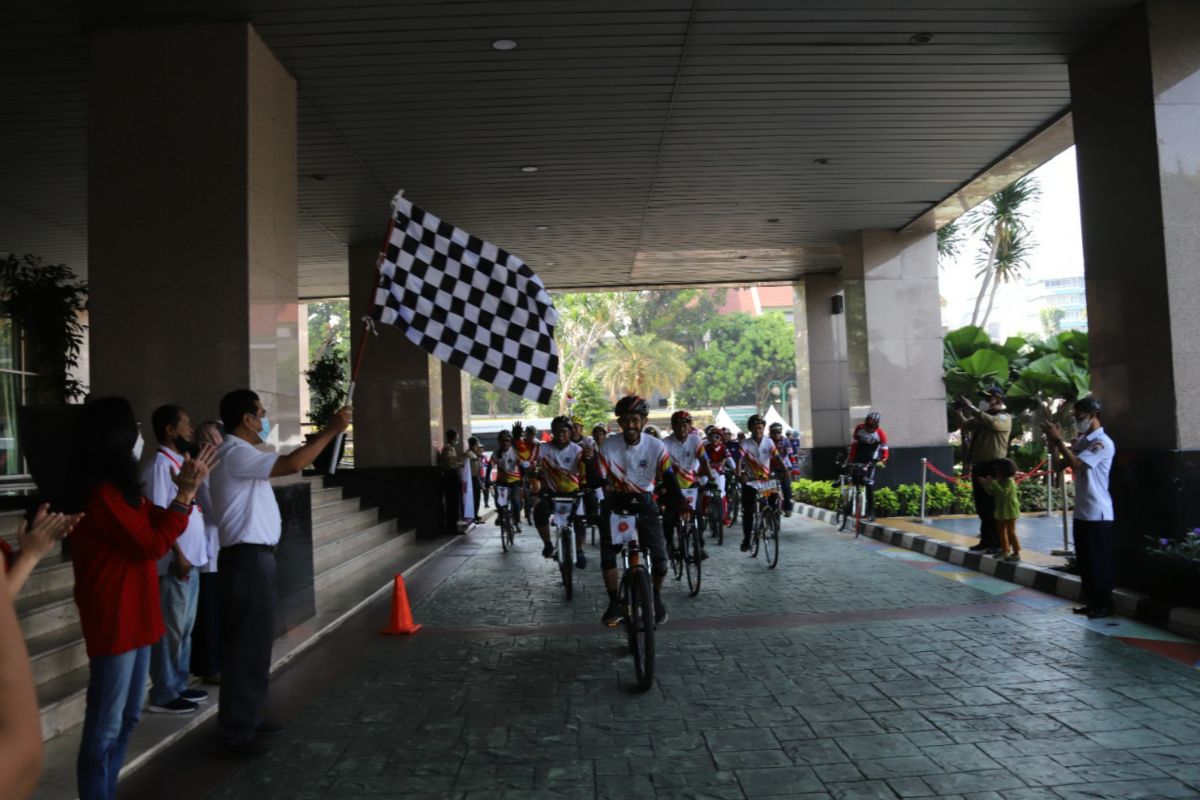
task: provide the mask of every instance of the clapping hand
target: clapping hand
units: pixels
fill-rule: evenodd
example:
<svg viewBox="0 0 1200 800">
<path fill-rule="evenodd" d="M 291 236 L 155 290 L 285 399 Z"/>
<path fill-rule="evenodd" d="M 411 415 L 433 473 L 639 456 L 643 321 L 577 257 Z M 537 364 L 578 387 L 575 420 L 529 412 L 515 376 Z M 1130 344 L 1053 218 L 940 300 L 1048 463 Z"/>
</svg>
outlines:
<svg viewBox="0 0 1200 800">
<path fill-rule="evenodd" d="M 1062 427 L 1056 423 L 1050 422 L 1044 422 L 1041 426 L 1042 431 L 1047 438 L 1052 442 L 1061 442 L 1063 438 Z"/>
<path fill-rule="evenodd" d="M 17 533 L 18 543 L 21 550 L 35 555 L 40 558 L 50 551 L 55 544 L 67 536 L 83 515 L 77 514 L 49 513 L 49 503 L 41 505 L 36 512 L 32 525 L 23 520 L 20 524 Z"/>
<path fill-rule="evenodd" d="M 178 472 L 172 472 L 172 479 L 181 494 L 191 497 L 207 477 L 212 469 L 217 463 L 217 448 L 210 444 L 205 444 L 201 448 L 197 456 L 193 458 L 185 455 L 183 464 Z"/>
</svg>

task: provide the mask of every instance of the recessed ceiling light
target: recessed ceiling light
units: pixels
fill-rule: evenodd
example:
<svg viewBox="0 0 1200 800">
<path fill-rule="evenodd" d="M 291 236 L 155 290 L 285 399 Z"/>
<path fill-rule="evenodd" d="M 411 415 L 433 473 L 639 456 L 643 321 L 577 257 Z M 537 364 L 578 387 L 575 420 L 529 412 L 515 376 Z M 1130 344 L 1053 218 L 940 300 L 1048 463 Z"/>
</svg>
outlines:
<svg viewBox="0 0 1200 800">
<path fill-rule="evenodd" d="M 534 230 L 543 231 L 549 230 L 549 226 L 547 225 L 536 225 Z"/>
<path fill-rule="evenodd" d="M 553 261 L 548 261 L 546 262 L 547 266 L 555 266 L 557 262 Z"/>
<path fill-rule="evenodd" d="M 740 255 L 736 258 L 738 258 L 738 260 L 742 260 L 747 259 L 747 256 L 745 255 Z"/>
<path fill-rule="evenodd" d="M 766 222 L 773 224 L 777 223 L 781 220 L 778 218 L 769 218 L 765 220 L 768 221 Z"/>
<path fill-rule="evenodd" d="M 525 166 L 521 167 L 521 171 L 525 173 L 534 173 L 539 171 L 539 166 L 528 165 L 530 166 Z"/>
<path fill-rule="evenodd" d="M 500 51 L 509 51 L 514 49 L 518 46 L 516 40 L 506 39 L 498 39 L 493 41 L 491 45 L 493 49 Z"/>
<path fill-rule="evenodd" d="M 317 182 L 323 182 L 326 180 L 326 176 L 322 174 L 312 174 L 308 176 L 312 181 Z"/>
<path fill-rule="evenodd" d="M 918 33 L 910 37 L 910 43 L 917 45 L 922 45 L 929 44 L 934 38 L 931 33 Z"/>
<path fill-rule="evenodd" d="M 816 165 L 820 165 L 822 166 L 827 165 L 830 163 L 828 158 L 815 158 L 812 163 Z"/>
</svg>

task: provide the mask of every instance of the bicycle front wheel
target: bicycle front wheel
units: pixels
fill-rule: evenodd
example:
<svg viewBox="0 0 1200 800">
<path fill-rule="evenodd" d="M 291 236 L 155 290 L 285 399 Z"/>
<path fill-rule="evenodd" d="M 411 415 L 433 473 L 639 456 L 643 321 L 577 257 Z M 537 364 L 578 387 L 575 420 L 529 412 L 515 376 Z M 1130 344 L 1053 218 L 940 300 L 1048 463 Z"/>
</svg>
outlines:
<svg viewBox="0 0 1200 800">
<path fill-rule="evenodd" d="M 780 520 L 778 510 L 773 510 L 768 516 L 764 527 L 763 538 L 766 561 L 768 567 L 773 569 L 777 566 L 779 558 L 779 540 Z"/>
<path fill-rule="evenodd" d="M 684 538 L 685 543 L 684 559 L 690 596 L 695 596 L 699 593 L 701 585 L 701 574 L 703 549 L 703 537 L 698 528 L 691 526 Z"/>
<path fill-rule="evenodd" d="M 718 496 L 713 496 L 708 508 L 708 522 L 711 533 L 710 538 L 716 540 L 718 545 L 723 544 L 723 528 L 722 499 Z"/>
<path fill-rule="evenodd" d="M 509 515 L 507 510 L 502 510 L 498 513 L 499 519 L 500 536 L 502 545 L 502 552 L 507 553 L 512 540 L 510 529 Z"/>
<path fill-rule="evenodd" d="M 865 489 L 860 489 L 856 487 L 854 506 L 854 512 L 855 534 L 856 538 L 862 534 L 865 530 L 865 525 L 863 518 L 865 507 Z"/>
<path fill-rule="evenodd" d="M 569 527 L 563 527 L 558 530 L 559 536 L 559 562 L 563 585 L 567 601 L 571 601 L 573 597 L 573 572 L 574 564 L 572 555 L 573 533 Z"/>
<path fill-rule="evenodd" d="M 642 564 L 630 569 L 627 575 L 628 599 L 626 622 L 630 647 L 633 658 L 638 690 L 644 692 L 650 688 L 653 682 L 655 664 L 655 631 L 653 593 L 651 579 L 648 571 Z"/>
<path fill-rule="evenodd" d="M 757 508 L 755 512 L 752 527 L 751 557 L 757 557 L 760 548 L 763 531 L 763 512 L 761 508 Z"/>
</svg>

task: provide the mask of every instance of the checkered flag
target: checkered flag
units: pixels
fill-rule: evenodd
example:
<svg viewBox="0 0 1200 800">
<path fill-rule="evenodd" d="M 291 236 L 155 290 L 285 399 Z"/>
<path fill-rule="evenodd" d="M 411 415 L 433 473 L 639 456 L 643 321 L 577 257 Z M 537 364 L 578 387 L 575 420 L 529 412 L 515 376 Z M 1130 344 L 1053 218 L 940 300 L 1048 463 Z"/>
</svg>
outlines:
<svg viewBox="0 0 1200 800">
<path fill-rule="evenodd" d="M 379 266 L 380 274 L 372 315 L 377 321 L 401 328 L 408 339 L 441 360 L 502 388 L 543 404 L 548 403 L 558 379 L 559 358 L 554 333 L 559 316 L 540 278 L 517 257 L 458 228 L 417 207 L 398 195 L 393 202 L 395 210 L 385 251 Z"/>
</svg>

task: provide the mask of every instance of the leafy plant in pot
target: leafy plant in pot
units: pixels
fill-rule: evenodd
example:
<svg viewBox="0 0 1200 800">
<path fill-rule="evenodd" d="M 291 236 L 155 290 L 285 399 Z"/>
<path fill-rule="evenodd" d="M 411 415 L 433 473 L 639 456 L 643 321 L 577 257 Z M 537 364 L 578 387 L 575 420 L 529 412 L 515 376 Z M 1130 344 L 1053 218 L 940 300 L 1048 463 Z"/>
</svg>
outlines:
<svg viewBox="0 0 1200 800">
<path fill-rule="evenodd" d="M 310 406 L 309 421 L 319 428 L 324 426 L 329 420 L 343 405 L 347 395 L 347 359 L 344 351 L 328 343 L 323 351 L 305 373 L 310 394 Z M 326 447 L 313 464 L 314 469 L 322 473 L 327 471 L 334 454 L 335 441 Z M 315 437 L 315 433 L 306 435 L 310 439 Z"/>
<path fill-rule="evenodd" d="M 85 328 L 80 315 L 86 310 L 88 287 L 66 264 L 43 264 L 40 257 L 28 254 L 19 257 L 9 253 L 0 263 L 0 314 L 12 318 L 25 343 L 28 368 L 38 376 L 31 381 L 29 403 L 59 404 L 82 398 L 86 393 L 86 386 L 71 376 L 81 353 Z"/>
</svg>

